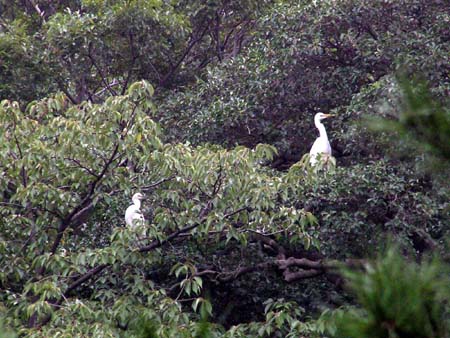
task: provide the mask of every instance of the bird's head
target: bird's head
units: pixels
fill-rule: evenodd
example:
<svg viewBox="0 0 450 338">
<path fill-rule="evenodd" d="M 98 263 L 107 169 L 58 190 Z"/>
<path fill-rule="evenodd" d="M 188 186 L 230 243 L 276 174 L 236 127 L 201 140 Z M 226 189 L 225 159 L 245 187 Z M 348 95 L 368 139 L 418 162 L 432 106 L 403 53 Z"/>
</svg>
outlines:
<svg viewBox="0 0 450 338">
<path fill-rule="evenodd" d="M 317 113 L 315 116 L 315 120 L 319 120 L 319 121 L 327 118 L 335 116 L 333 114 Z"/>
<path fill-rule="evenodd" d="M 133 202 L 134 200 L 138 200 L 140 201 L 144 199 L 146 197 L 141 193 L 135 193 L 132 198 Z"/>
</svg>

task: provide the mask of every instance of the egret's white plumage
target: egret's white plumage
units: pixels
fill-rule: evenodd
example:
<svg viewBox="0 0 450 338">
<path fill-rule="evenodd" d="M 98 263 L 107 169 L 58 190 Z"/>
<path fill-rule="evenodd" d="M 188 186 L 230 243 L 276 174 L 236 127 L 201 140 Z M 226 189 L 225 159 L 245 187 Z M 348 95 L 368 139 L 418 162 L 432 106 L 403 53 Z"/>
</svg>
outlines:
<svg viewBox="0 0 450 338">
<path fill-rule="evenodd" d="M 143 225 L 145 221 L 144 217 L 140 209 L 141 205 L 141 200 L 145 197 L 140 193 L 135 193 L 132 198 L 133 204 L 129 206 L 126 210 L 125 215 L 125 220 L 127 225 L 131 227 L 134 227 L 138 225 Z"/>
<path fill-rule="evenodd" d="M 316 139 L 311 148 L 310 153 L 310 164 L 314 166 L 317 162 L 317 158 L 319 155 L 325 159 L 328 159 L 332 154 L 332 150 L 328 138 L 325 127 L 320 121 L 324 119 L 334 115 L 329 114 L 317 113 L 314 118 L 315 126 L 319 130 L 320 136 Z"/>
</svg>

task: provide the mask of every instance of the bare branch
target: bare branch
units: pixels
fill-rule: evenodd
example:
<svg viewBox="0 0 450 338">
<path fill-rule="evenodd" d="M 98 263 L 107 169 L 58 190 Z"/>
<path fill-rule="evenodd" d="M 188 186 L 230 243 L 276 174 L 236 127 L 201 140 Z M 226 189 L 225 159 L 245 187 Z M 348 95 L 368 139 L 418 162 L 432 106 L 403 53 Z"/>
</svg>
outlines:
<svg viewBox="0 0 450 338">
<path fill-rule="evenodd" d="M 366 264 L 366 260 L 358 259 L 348 259 L 343 261 L 333 260 L 324 260 L 326 259 L 318 260 L 312 260 L 305 258 L 300 258 L 290 257 L 287 259 L 277 261 L 278 267 L 283 270 L 293 266 L 298 267 L 305 269 L 326 270 L 336 270 L 343 266 L 358 268 L 362 267 Z"/>
<path fill-rule="evenodd" d="M 224 215 L 224 218 L 228 218 L 237 214 L 243 211 L 248 211 L 249 209 L 249 207 L 247 206 L 245 206 L 230 212 Z"/>
<path fill-rule="evenodd" d="M 97 64 L 92 54 L 92 43 L 89 43 L 88 52 L 87 56 L 91 61 L 92 64 L 96 69 L 101 78 L 101 79 L 105 86 L 108 90 L 113 96 L 116 96 L 117 94 L 109 85 L 108 80 L 107 82 L 106 78 L 101 69 Z"/>
<path fill-rule="evenodd" d="M 146 246 L 140 247 L 139 250 L 141 252 L 147 252 L 155 249 L 162 246 L 167 243 L 174 239 L 180 235 L 186 233 L 191 230 L 199 226 L 206 221 L 206 217 L 209 211 L 211 204 L 209 201 L 206 206 L 200 211 L 199 218 L 201 218 L 200 222 L 190 225 L 184 227 L 174 232 L 162 241 L 157 240 Z M 247 209 L 247 207 L 243 207 L 224 215 L 224 219 L 232 216 Z"/>
<path fill-rule="evenodd" d="M 278 260 L 277 263 L 279 268 L 283 270 L 284 270 L 290 267 L 295 266 L 307 269 L 310 269 L 323 270 L 327 268 L 331 268 L 333 265 L 329 263 L 323 263 L 321 260 L 317 261 L 310 260 L 306 258 L 299 258 L 289 257 L 288 259 L 282 260 Z"/>
<path fill-rule="evenodd" d="M 14 118 L 14 127 L 13 134 L 16 146 L 17 146 L 20 158 L 21 159 L 23 159 L 23 155 L 21 147 L 16 135 L 15 131 L 16 129 L 16 121 Z M 22 178 L 22 185 L 25 187 L 27 187 L 27 181 L 28 181 L 27 177 L 27 173 L 25 168 L 26 167 L 22 165 L 20 172 L 20 174 Z"/>
<path fill-rule="evenodd" d="M 66 291 L 64 292 L 64 296 L 68 298 L 69 293 L 76 288 L 82 284 L 102 271 L 110 265 L 107 264 L 102 264 L 90 270 L 86 273 L 80 277 L 67 287 Z"/>
<path fill-rule="evenodd" d="M 138 57 L 136 54 L 133 41 L 133 35 L 130 31 L 129 35 L 130 47 L 131 58 L 131 62 L 130 66 L 128 70 L 128 74 L 126 79 L 122 88 L 121 95 L 124 95 L 126 91 L 128 84 L 131 78 L 133 69 L 135 62 Z"/>
<path fill-rule="evenodd" d="M 80 168 L 85 170 L 86 172 L 95 177 L 97 177 L 97 175 L 93 170 L 86 166 L 82 164 L 80 160 L 68 157 L 63 158 L 65 159 L 75 163 Z"/>
<path fill-rule="evenodd" d="M 139 252 L 146 252 L 151 251 L 157 248 L 162 246 L 178 236 L 179 235 L 183 233 L 185 233 L 199 226 L 200 224 L 201 223 L 197 223 L 190 225 L 182 228 L 174 232 L 162 241 L 157 240 L 146 246 L 141 247 L 139 248 Z"/>
<path fill-rule="evenodd" d="M 156 187 L 168 181 L 170 181 L 174 179 L 175 177 L 174 175 L 167 178 L 161 179 L 161 180 L 154 183 L 140 188 L 142 191 L 146 191 L 151 190 Z"/>
<path fill-rule="evenodd" d="M 98 97 L 99 96 L 104 92 L 108 90 L 110 90 L 108 89 L 116 86 L 121 84 L 120 83 L 117 79 L 115 79 L 105 87 L 100 90 L 99 91 L 94 93 L 93 95 Z M 100 87 L 99 85 L 96 90 Z"/>
<path fill-rule="evenodd" d="M 218 192 L 222 186 L 223 180 L 222 174 L 223 176 L 223 170 L 222 166 L 220 166 L 218 172 L 218 176 L 214 184 L 213 191 L 213 195 L 217 195 Z"/>
<path fill-rule="evenodd" d="M 274 249 L 277 253 L 277 257 L 280 259 L 284 259 L 286 254 L 286 253 L 285 249 L 274 240 L 267 236 L 258 232 L 251 230 L 247 230 L 252 233 L 252 237 L 259 241 L 260 241 Z"/>
<path fill-rule="evenodd" d="M 285 280 L 287 283 L 303 279 L 315 277 L 320 275 L 324 273 L 324 271 L 318 270 L 302 270 L 295 272 L 291 272 L 287 269 L 283 274 Z"/>
<path fill-rule="evenodd" d="M 190 41 L 184 52 L 181 56 L 178 61 L 175 65 L 171 67 L 170 71 L 166 74 L 160 82 L 160 86 L 165 86 L 170 79 L 175 73 L 175 72 L 179 67 L 196 44 L 203 39 L 204 35 L 205 35 L 209 25 L 205 25 L 204 29 L 201 31 L 199 36 L 195 38 L 194 37 L 192 33 L 191 36 Z"/>
<path fill-rule="evenodd" d="M 216 279 L 217 279 L 223 282 L 228 282 L 236 279 L 242 275 L 248 273 L 260 270 L 264 270 L 266 269 L 274 266 L 274 262 L 270 261 L 266 262 L 265 262 L 250 266 L 242 267 L 239 268 L 233 271 L 227 272 L 223 272 L 218 274 Z"/>
<path fill-rule="evenodd" d="M 68 91 L 64 86 L 61 81 L 57 81 L 59 89 L 66 95 L 73 104 L 79 104 L 79 101 L 71 95 Z"/>
</svg>

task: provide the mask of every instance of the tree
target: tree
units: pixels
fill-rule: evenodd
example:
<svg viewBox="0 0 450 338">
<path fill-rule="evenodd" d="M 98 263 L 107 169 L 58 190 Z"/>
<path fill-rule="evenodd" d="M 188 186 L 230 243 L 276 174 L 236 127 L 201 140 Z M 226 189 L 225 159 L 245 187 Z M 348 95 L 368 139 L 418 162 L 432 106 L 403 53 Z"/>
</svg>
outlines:
<svg viewBox="0 0 450 338">
<path fill-rule="evenodd" d="M 376 262 L 367 265 L 364 273 L 352 271 L 345 271 L 350 284 L 363 308 L 337 312 L 335 320 L 337 324 L 337 337 L 448 337 L 449 332 L 448 309 L 446 304 L 450 296 L 449 284 L 447 267 L 437 260 L 425 263 L 420 266 L 404 261 L 397 250 L 390 248 L 384 257 L 380 257 Z"/>
<path fill-rule="evenodd" d="M 365 137 L 368 131 L 363 128 L 352 129 L 351 122 L 357 120 L 363 112 L 352 108 L 352 101 L 373 86 L 380 89 L 387 88 L 379 82 L 397 70 L 406 68 L 410 74 L 421 72 L 443 99 L 448 93 L 448 84 L 442 80 L 448 70 L 446 59 L 449 52 L 445 24 L 449 14 L 448 9 L 442 1 L 406 1 L 392 2 L 344 1 L 338 4 L 334 1 L 310 2 L 282 2 L 274 6 L 269 13 L 258 20 L 254 38 L 248 47 L 236 58 L 209 69 L 205 77 L 185 90 L 167 94 L 155 117 L 170 134 L 173 140 L 185 139 L 195 143 L 210 142 L 226 143 L 231 146 L 237 143 L 252 147 L 259 143 L 275 144 L 280 153 L 275 165 L 283 170 L 298 161 L 308 150 L 316 136 L 313 120 L 314 114 L 320 111 L 337 113 L 332 126 L 331 140 L 334 153 L 346 163 L 352 161 L 356 163 L 382 157 L 382 152 L 370 138 Z M 363 107 L 354 107 L 365 111 L 372 108 L 363 101 Z M 371 109 L 370 114 L 376 114 L 375 109 Z"/>
<path fill-rule="evenodd" d="M 203 259 L 212 254 L 223 241 L 235 243 L 244 248 L 256 239 L 278 248 L 265 234 L 281 231 L 308 245 L 313 240 L 307 229 L 315 223 L 315 218 L 308 212 L 291 205 L 288 180 L 266 171 L 257 162 L 272 157 L 274 149 L 269 146 L 259 146 L 252 150 L 240 147 L 229 151 L 215 147 L 192 147 L 186 144 L 165 145 L 158 139 L 158 126 L 144 113 L 154 89 L 146 81 L 132 84 L 127 95 L 112 97 L 101 105 L 86 103 L 74 106 L 62 95 L 29 104 L 24 113 L 16 102 L 2 101 L 2 163 L 14 163 L 3 167 L 2 186 L 4 190 L 2 205 L 2 265 L 6 267 L 1 274 L 2 287 L 12 291 L 6 303 L 18 301 L 15 315 L 28 323 L 31 328 L 48 322 L 55 311 L 62 312 L 51 323 L 57 327 L 66 316 L 75 315 L 80 320 L 89 314 L 96 323 L 107 309 L 93 301 L 101 299 L 103 304 L 115 304 L 108 312 L 108 321 L 116 321 L 119 327 L 128 325 L 142 306 L 156 301 L 166 304 L 163 311 L 180 311 L 178 303 L 167 298 L 168 286 L 153 283 L 149 276 L 151 267 L 173 262 L 175 277 L 184 277 L 171 288 L 191 296 L 201 296 L 204 275 L 223 282 L 237 278 L 242 274 L 261 269 L 276 267 L 286 272 L 286 278 L 302 278 L 302 275 L 290 277 L 285 254 L 280 250 L 277 260 L 269 260 L 252 267 L 243 267 L 228 271 L 199 267 L 194 258 L 205 250 Z M 133 230 L 120 227 L 124 194 L 130 194 L 133 189 L 149 192 L 154 217 L 148 228 L 149 239 L 134 245 Z M 211 308 L 207 299 L 197 298 L 193 306 L 210 314 Z M 90 301 L 80 301 L 73 293 L 81 287 L 94 298 Z M 158 332 L 169 337 L 174 328 L 163 322 Z M 185 247 L 188 253 L 184 258 L 175 256 L 177 248 Z M 161 249 L 176 241 L 175 251 Z M 75 333 L 81 334 L 88 326 L 77 326 Z M 160 316 L 152 308 L 146 316 Z M 126 295 L 122 295 L 123 288 L 130 289 Z M 211 252 L 204 245 L 212 245 Z M 53 332 L 50 324 L 48 333 Z"/>
<path fill-rule="evenodd" d="M 376 4 L 360 1 L 294 3 L 241 1 L 200 2 L 110 1 L 23 1 L 6 8 L 0 1 L 0 65 L 2 77 L 0 119 L 0 317 L 5 327 L 25 336 L 240 337 L 324 337 L 327 323 L 322 311 L 356 303 L 343 287 L 342 266 L 358 269 L 371 264 L 374 254 L 384 250 L 387 238 L 394 238 L 402 253 L 419 260 L 431 253 L 446 252 L 445 240 L 449 233 L 448 190 L 426 172 L 417 172 L 414 165 L 426 157 L 416 151 L 403 158 L 391 157 L 382 140 L 392 136 L 370 134 L 358 121 L 361 115 L 392 116 L 404 106 L 396 100 L 401 94 L 393 74 L 402 63 L 410 74 L 421 68 L 439 102 L 448 89 L 445 74 L 447 8 L 439 1 L 407 1 Z M 337 111 L 336 121 L 328 127 L 338 159 L 326 170 L 309 168 L 301 158 L 313 142 L 311 113 L 318 109 Z M 144 192 L 145 231 L 123 227 L 123 216 L 133 192 Z M 418 131 L 435 147 L 435 140 L 422 131 L 424 119 L 412 119 L 401 125 L 406 134 Z"/>
<path fill-rule="evenodd" d="M 0 64 L 3 70 L 0 97 L 18 100 L 22 103 L 47 96 L 57 90 L 63 91 L 74 104 L 84 101 L 101 102 L 110 95 L 123 95 L 131 83 L 143 79 L 149 81 L 162 90 L 189 84 L 211 61 L 226 59 L 238 54 L 246 41 L 255 17 L 269 5 L 272 1 L 201 1 L 173 3 L 147 0 L 131 1 L 115 0 L 107 1 L 85 0 L 81 1 L 25 1 L 12 4 L 0 4 L 5 9 L 0 11 L 0 55 L 6 60 Z M 18 68 L 16 60 L 21 60 Z"/>
</svg>

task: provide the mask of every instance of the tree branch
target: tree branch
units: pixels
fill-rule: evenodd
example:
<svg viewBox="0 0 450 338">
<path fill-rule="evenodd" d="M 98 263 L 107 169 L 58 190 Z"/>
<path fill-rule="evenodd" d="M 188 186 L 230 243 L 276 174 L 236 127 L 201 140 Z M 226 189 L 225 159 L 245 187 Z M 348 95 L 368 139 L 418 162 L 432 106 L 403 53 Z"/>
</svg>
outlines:
<svg viewBox="0 0 450 338">
<path fill-rule="evenodd" d="M 277 253 L 278 260 L 279 259 L 285 259 L 286 254 L 286 250 L 274 240 L 269 237 L 262 234 L 258 232 L 251 230 L 247 230 L 251 232 L 251 236 L 255 239 L 262 242 L 267 245 L 274 249 Z"/>
<path fill-rule="evenodd" d="M 324 273 L 324 271 L 320 270 L 316 270 L 312 269 L 314 270 L 301 270 L 296 272 L 292 272 L 288 270 L 285 270 L 283 274 L 285 281 L 289 283 L 294 281 L 315 277 L 320 275 Z"/>
<path fill-rule="evenodd" d="M 111 94 L 111 95 L 115 96 L 118 94 L 110 87 L 108 82 L 102 71 L 95 61 L 93 56 L 92 55 L 92 43 L 89 43 L 88 49 L 88 53 L 87 55 L 89 59 L 90 59 L 92 64 L 96 69 L 101 78 L 101 79 L 105 86 Z"/>
<path fill-rule="evenodd" d="M 162 240 L 157 240 L 146 246 L 141 247 L 139 248 L 139 252 L 147 252 L 155 249 L 162 246 L 178 236 L 179 235 L 183 233 L 187 232 L 199 226 L 202 223 L 197 223 L 190 225 L 182 228 L 174 232 L 166 238 Z"/>
<path fill-rule="evenodd" d="M 113 161 L 118 151 L 119 147 L 119 141 L 114 147 L 111 155 L 109 159 L 105 164 L 101 172 L 97 175 L 95 179 L 90 185 L 90 190 L 79 204 L 74 208 L 72 212 L 67 215 L 63 220 L 62 218 L 60 225 L 58 229 L 58 233 L 53 243 L 51 250 L 51 254 L 55 253 L 62 239 L 65 230 L 69 227 L 73 220 L 74 215 L 75 215 L 81 210 L 85 208 L 90 205 L 90 200 L 94 194 L 97 184 L 102 180 Z"/>
<path fill-rule="evenodd" d="M 78 100 L 71 95 L 68 91 L 63 85 L 62 82 L 57 80 L 58 86 L 61 91 L 66 95 L 73 104 L 79 104 Z"/>
<path fill-rule="evenodd" d="M 23 187 L 27 188 L 27 181 L 28 183 L 27 177 L 27 173 L 24 165 L 22 165 L 20 172 L 21 177 L 22 179 L 22 183 Z M 23 156 L 19 141 L 18 140 L 14 129 L 14 136 L 15 142 L 19 152 L 20 159 L 22 160 L 23 158 Z M 14 128 L 15 130 L 15 127 Z"/>
<path fill-rule="evenodd" d="M 223 170 L 222 166 L 220 166 L 218 172 L 218 176 L 214 184 L 213 190 L 213 194 L 212 195 L 216 196 L 218 192 L 222 186 L 223 180 L 224 179 L 222 175 L 223 175 Z"/>
<path fill-rule="evenodd" d="M 126 79 L 124 83 L 122 88 L 121 95 L 124 95 L 126 92 L 127 87 L 129 82 L 131 78 L 134 65 L 137 58 L 137 54 L 136 56 L 133 40 L 133 35 L 130 31 L 129 36 L 130 46 L 131 58 L 131 62 L 130 66 L 128 70 L 128 74 Z"/>
<path fill-rule="evenodd" d="M 142 191 L 147 191 L 152 189 L 168 181 L 170 181 L 174 179 L 175 177 L 175 175 L 162 179 L 161 180 L 146 186 L 142 187 L 141 188 Z"/>
<path fill-rule="evenodd" d="M 167 84 L 168 80 L 172 77 L 181 64 L 185 59 L 192 49 L 197 43 L 198 42 L 202 40 L 208 28 L 208 25 L 205 25 L 204 29 L 202 30 L 200 34 L 197 38 L 193 38 L 193 35 L 191 35 L 191 38 L 189 43 L 183 54 L 181 56 L 178 61 L 175 65 L 171 67 L 170 71 L 166 74 L 160 82 L 160 86 L 163 87 Z"/>
<path fill-rule="evenodd" d="M 219 273 L 216 278 L 217 279 L 223 282 L 228 282 L 236 279 L 242 275 L 248 273 L 260 270 L 264 270 L 266 269 L 274 266 L 274 262 L 270 261 L 265 262 L 261 263 L 251 266 L 241 267 L 233 271 Z"/>
<path fill-rule="evenodd" d="M 111 88 L 115 86 L 120 85 L 120 82 L 116 79 L 114 79 L 114 80 L 105 87 L 104 87 L 98 91 L 93 94 L 93 96 L 99 97 L 102 93 L 109 90 L 109 88 Z M 95 89 L 97 90 L 102 86 L 99 86 Z"/>
<path fill-rule="evenodd" d="M 277 261 L 277 264 L 280 269 L 284 270 L 289 268 L 290 267 L 294 266 L 306 269 L 310 269 L 323 270 L 328 268 L 337 267 L 331 263 L 323 263 L 321 260 L 317 261 L 310 260 L 306 258 L 298 258 L 290 257 L 287 259 L 282 259 Z"/>
<path fill-rule="evenodd" d="M 109 264 L 102 264 L 90 270 L 80 277 L 67 287 L 67 288 L 63 295 L 62 299 L 54 300 L 49 302 L 56 310 L 61 308 L 60 306 L 63 299 L 69 297 L 71 291 L 72 291 L 85 282 L 93 277 L 98 274 L 106 268 L 110 266 Z M 35 312 L 30 319 L 29 324 L 30 328 L 39 325 L 42 326 L 47 324 L 51 320 L 52 316 L 50 315 L 46 316 L 39 324 L 37 322 L 37 313 Z"/>
<path fill-rule="evenodd" d="M 109 266 L 109 264 L 103 264 L 93 268 L 73 282 L 73 283 L 69 285 L 64 293 L 64 296 L 67 297 L 71 291 L 75 289 L 83 283 L 85 282 L 99 273 Z"/>
<path fill-rule="evenodd" d="M 75 163 L 79 168 L 83 169 L 89 174 L 95 177 L 97 177 L 97 175 L 93 170 L 86 166 L 82 164 L 80 160 L 68 157 L 65 157 L 64 159 Z"/>
</svg>

